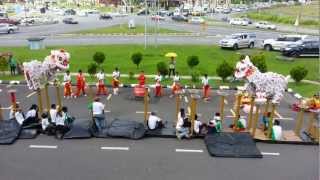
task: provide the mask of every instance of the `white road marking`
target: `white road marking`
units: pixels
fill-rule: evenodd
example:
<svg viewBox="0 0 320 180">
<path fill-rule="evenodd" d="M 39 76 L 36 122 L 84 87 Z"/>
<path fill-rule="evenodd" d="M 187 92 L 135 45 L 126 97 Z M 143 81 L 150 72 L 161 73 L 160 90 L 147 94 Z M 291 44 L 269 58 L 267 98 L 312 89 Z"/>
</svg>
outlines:
<svg viewBox="0 0 320 180">
<path fill-rule="evenodd" d="M 111 101 L 110 100 L 112 96 L 112 94 L 109 94 L 107 98 L 107 101 Z"/>
<path fill-rule="evenodd" d="M 129 151 L 129 147 L 102 147 L 99 149 L 104 150 L 116 150 Z"/>
<path fill-rule="evenodd" d="M 295 119 L 288 117 L 286 118 L 284 117 L 280 118 L 276 118 L 276 119 L 281 120 L 287 121 L 285 120 L 289 121 L 293 121 Z"/>
<path fill-rule="evenodd" d="M 199 149 L 177 149 L 174 151 L 179 152 L 192 152 L 203 153 L 203 150 Z"/>
<path fill-rule="evenodd" d="M 234 118 L 236 116 L 232 115 L 228 115 L 224 117 L 230 118 Z"/>
<path fill-rule="evenodd" d="M 144 114 L 144 111 L 136 111 L 137 114 Z M 152 113 L 148 111 L 147 113 L 149 114 Z M 158 111 L 154 111 L 152 112 L 156 112 Z"/>
<path fill-rule="evenodd" d="M 235 113 L 231 108 L 230 111 L 231 112 L 234 117 L 235 115 Z"/>
<path fill-rule="evenodd" d="M 56 146 L 44 145 L 30 145 L 29 148 L 35 148 L 48 149 L 56 149 L 59 147 L 55 145 Z"/>
<path fill-rule="evenodd" d="M 280 154 L 281 153 L 268 152 L 261 152 L 262 155 L 266 155 L 275 156 L 279 156 Z"/>
<path fill-rule="evenodd" d="M 11 109 L 11 106 L 7 107 L 1 107 L 0 109 L 4 110 L 8 110 Z"/>
<path fill-rule="evenodd" d="M 108 110 L 104 110 L 105 113 L 110 113 L 112 111 Z"/>
<path fill-rule="evenodd" d="M 33 92 L 29 94 L 25 97 L 29 98 L 35 94 L 37 93 L 35 92 Z"/>
</svg>

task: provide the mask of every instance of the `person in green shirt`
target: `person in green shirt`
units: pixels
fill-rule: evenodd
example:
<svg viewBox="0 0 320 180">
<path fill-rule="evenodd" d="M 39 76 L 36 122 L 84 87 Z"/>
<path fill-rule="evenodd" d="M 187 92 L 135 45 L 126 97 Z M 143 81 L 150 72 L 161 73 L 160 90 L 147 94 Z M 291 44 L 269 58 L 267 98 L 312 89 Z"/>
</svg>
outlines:
<svg viewBox="0 0 320 180">
<path fill-rule="evenodd" d="M 10 55 L 9 57 L 9 61 L 10 71 L 11 75 L 15 75 L 16 73 L 17 62 L 16 61 L 13 57 L 13 55 Z"/>
</svg>

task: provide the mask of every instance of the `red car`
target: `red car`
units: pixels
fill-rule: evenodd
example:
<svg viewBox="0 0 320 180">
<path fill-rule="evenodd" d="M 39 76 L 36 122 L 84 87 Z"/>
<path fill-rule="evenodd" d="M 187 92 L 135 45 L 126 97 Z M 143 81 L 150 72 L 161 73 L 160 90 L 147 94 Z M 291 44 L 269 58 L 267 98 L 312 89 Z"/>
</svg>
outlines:
<svg viewBox="0 0 320 180">
<path fill-rule="evenodd" d="M 0 23 L 3 24 L 11 24 L 16 25 L 20 24 L 19 21 L 10 19 L 8 18 L 0 18 Z"/>
</svg>

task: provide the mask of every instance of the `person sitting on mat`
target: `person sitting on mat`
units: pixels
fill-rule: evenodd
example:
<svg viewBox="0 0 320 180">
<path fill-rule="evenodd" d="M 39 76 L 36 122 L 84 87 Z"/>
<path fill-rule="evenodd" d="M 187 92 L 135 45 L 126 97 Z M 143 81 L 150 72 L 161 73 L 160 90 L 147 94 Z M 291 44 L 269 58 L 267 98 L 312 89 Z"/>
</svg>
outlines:
<svg viewBox="0 0 320 180">
<path fill-rule="evenodd" d="M 186 116 L 185 111 L 182 107 L 180 110 L 180 113 L 178 115 L 178 119 L 176 127 L 176 132 L 177 138 L 181 140 L 183 137 L 190 138 L 189 131 L 190 126 L 191 128 L 191 124 Z"/>
<path fill-rule="evenodd" d="M 49 135 L 52 135 L 54 131 L 54 128 L 52 124 L 50 123 L 49 118 L 48 112 L 44 112 L 41 116 L 41 121 L 42 133 Z"/>
<path fill-rule="evenodd" d="M 273 127 L 272 128 L 272 140 L 282 140 L 282 127 L 280 126 L 280 122 L 279 120 L 275 120 L 274 123 Z"/>
<path fill-rule="evenodd" d="M 38 123 L 39 122 L 38 115 L 38 106 L 36 104 L 32 104 L 32 105 L 29 110 L 26 114 L 26 118 L 23 123 L 23 126 L 27 126 L 34 123 Z"/>
<path fill-rule="evenodd" d="M 100 102 L 100 98 L 99 97 L 95 97 L 93 104 L 92 102 L 92 107 L 93 119 L 96 126 L 99 132 L 106 128 L 105 114 L 104 111 L 105 106 L 104 104 Z"/>
<path fill-rule="evenodd" d="M 56 119 L 57 109 L 56 104 L 51 104 L 51 107 L 49 111 L 50 116 L 50 120 L 51 124 L 55 126 L 56 124 Z"/>
<path fill-rule="evenodd" d="M 196 113 L 195 115 L 194 130 L 195 135 L 199 135 L 206 134 L 207 132 L 207 124 L 202 122 L 198 119 L 198 115 Z"/>
<path fill-rule="evenodd" d="M 247 126 L 246 121 L 243 117 L 242 118 L 239 114 L 238 116 L 237 120 L 238 119 L 236 123 L 236 125 L 232 124 L 231 126 L 230 124 L 230 128 L 234 128 L 234 125 L 236 130 L 237 131 L 244 131 L 246 128 L 246 124 Z"/>
<path fill-rule="evenodd" d="M 160 117 L 159 118 L 155 112 L 151 112 L 150 116 L 149 117 L 147 122 L 148 124 L 148 128 L 149 130 L 153 130 L 160 129 L 164 127 L 162 119 Z"/>
<path fill-rule="evenodd" d="M 220 113 L 218 112 L 216 113 L 215 114 L 212 120 L 210 120 L 208 126 L 208 130 L 207 134 L 212 134 L 222 132 L 222 127 Z"/>
<path fill-rule="evenodd" d="M 176 126 L 176 129 L 178 129 L 182 127 L 184 118 L 186 118 L 185 109 L 183 108 L 181 108 L 179 114 L 178 113 L 178 118 Z"/>
<path fill-rule="evenodd" d="M 65 110 L 66 111 L 65 107 L 60 108 L 60 106 L 57 111 L 56 118 L 56 136 L 61 139 L 63 138 L 64 134 L 70 130 L 68 126 L 66 124 L 66 114 L 64 112 Z M 62 110 L 64 109 L 64 111 Z"/>
<path fill-rule="evenodd" d="M 62 109 L 63 112 L 65 117 L 65 124 L 70 130 L 71 128 L 73 123 L 75 119 L 75 118 L 70 116 L 68 110 L 69 109 L 65 106 L 63 106 Z"/>
<path fill-rule="evenodd" d="M 25 117 L 22 111 L 22 109 L 18 106 L 16 106 L 15 110 L 14 117 L 20 125 L 22 125 L 25 119 Z"/>
</svg>

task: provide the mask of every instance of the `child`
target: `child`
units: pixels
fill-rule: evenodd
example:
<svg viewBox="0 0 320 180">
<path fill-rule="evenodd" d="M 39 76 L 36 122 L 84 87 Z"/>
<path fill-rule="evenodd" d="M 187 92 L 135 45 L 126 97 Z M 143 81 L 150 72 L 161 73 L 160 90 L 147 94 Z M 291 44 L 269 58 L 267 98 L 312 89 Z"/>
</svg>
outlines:
<svg viewBox="0 0 320 180">
<path fill-rule="evenodd" d="M 164 127 L 162 126 L 164 126 L 161 118 L 157 116 L 155 112 L 151 112 L 151 113 L 148 119 L 148 129 L 151 130 L 160 129 Z"/>
</svg>

